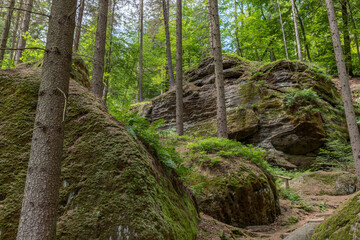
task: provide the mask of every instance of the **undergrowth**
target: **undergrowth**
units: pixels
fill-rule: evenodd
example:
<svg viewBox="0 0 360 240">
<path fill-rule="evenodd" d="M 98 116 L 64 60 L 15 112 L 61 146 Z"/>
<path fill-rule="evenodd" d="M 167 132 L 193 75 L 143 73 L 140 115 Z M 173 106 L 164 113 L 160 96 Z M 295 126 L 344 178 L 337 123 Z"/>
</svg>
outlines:
<svg viewBox="0 0 360 240">
<path fill-rule="evenodd" d="M 294 190 L 292 189 L 287 189 L 281 188 L 279 192 L 280 192 L 280 196 L 284 199 L 286 199 L 290 201 L 293 206 L 294 207 L 302 209 L 309 212 L 314 210 L 313 208 L 308 201 L 302 198 L 301 195 Z"/>
</svg>

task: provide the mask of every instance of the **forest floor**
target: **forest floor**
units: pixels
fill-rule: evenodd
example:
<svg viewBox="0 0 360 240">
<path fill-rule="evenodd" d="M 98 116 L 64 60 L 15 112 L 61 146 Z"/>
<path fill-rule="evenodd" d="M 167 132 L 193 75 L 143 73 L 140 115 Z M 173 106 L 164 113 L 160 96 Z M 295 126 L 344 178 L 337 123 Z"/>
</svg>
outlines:
<svg viewBox="0 0 360 240">
<path fill-rule="evenodd" d="M 302 195 L 303 199 L 308 202 L 312 209 L 311 211 L 307 211 L 295 206 L 288 200 L 280 199 L 281 216 L 280 214 L 274 223 L 268 225 L 254 226 L 249 226 L 244 229 L 240 229 L 230 225 L 225 224 L 216 220 L 209 216 L 202 213 L 199 227 L 198 240 L 208 240 L 231 239 L 262 239 L 277 240 L 285 238 L 288 235 L 295 230 L 310 222 L 320 223 L 324 221 L 327 217 L 331 215 L 338 206 L 354 195 L 340 196 L 332 196 L 324 195 L 320 196 L 312 195 Z"/>
<path fill-rule="evenodd" d="M 353 101 L 356 102 L 360 100 L 360 77 L 354 77 L 356 78 L 349 79 L 350 86 L 352 93 Z M 338 78 L 333 78 L 333 80 L 337 88 L 340 90 L 340 83 Z"/>
</svg>

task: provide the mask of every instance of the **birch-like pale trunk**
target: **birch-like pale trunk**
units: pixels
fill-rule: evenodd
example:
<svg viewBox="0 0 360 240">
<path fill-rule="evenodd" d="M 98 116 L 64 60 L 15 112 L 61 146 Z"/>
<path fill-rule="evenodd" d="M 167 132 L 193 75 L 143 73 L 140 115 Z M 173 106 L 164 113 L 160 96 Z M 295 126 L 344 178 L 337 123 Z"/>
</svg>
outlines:
<svg viewBox="0 0 360 240">
<path fill-rule="evenodd" d="M 325 0 L 327 8 L 327 11 L 329 22 L 332 38 L 334 51 L 336 59 L 337 66 L 341 87 L 341 91 L 345 112 L 346 118 L 350 139 L 354 160 L 356 168 L 357 178 L 357 185 L 360 186 L 360 136 L 353 105 L 352 100 L 348 77 L 340 38 L 333 2 L 332 0 Z"/>
<path fill-rule="evenodd" d="M 19 10 L 17 10 L 17 13 L 16 20 L 12 35 L 11 46 L 11 47 L 9 48 L 14 49 L 17 44 L 18 33 L 20 20 L 21 16 L 21 11 Z M 9 59 L 12 60 L 13 60 L 14 52 L 14 50 L 10 50 L 9 55 Z M 20 0 L 19 7 L 21 10 L 23 6 L 23 0 Z"/>
<path fill-rule="evenodd" d="M 169 22 L 169 0 L 162 0 L 163 9 L 164 23 L 165 32 L 166 40 L 166 51 L 168 66 L 168 71 L 169 79 L 170 89 L 174 87 L 175 85 L 174 75 L 173 68 L 171 52 L 171 43 L 170 39 Z"/>
<path fill-rule="evenodd" d="M 82 25 L 83 14 L 85 5 L 85 0 L 80 0 L 80 6 L 77 19 L 77 23 L 76 28 L 74 42 L 74 52 L 78 52 L 79 47 L 80 37 Z"/>
<path fill-rule="evenodd" d="M 282 32 L 284 44 L 284 48 L 286 53 L 286 59 L 289 60 L 289 58 L 287 46 L 286 37 L 283 25 L 284 25 L 282 19 L 281 9 L 280 7 L 279 0 L 277 0 L 278 9 L 279 11 L 280 21 Z"/>
<path fill-rule="evenodd" d="M 295 5 L 295 0 L 291 0 L 292 8 L 293 17 L 294 25 L 296 40 L 297 49 L 299 60 L 300 61 L 302 61 L 302 52 L 300 38 L 298 29 L 297 18 L 296 10 Z"/>
<path fill-rule="evenodd" d="M 11 0 L 9 6 L 2 34 L 1 34 L 0 53 L 0 67 L 4 58 L 6 45 L 7 45 L 8 37 L 9 32 L 11 24 L 11 20 L 13 13 L 15 4 L 15 0 Z"/>
</svg>

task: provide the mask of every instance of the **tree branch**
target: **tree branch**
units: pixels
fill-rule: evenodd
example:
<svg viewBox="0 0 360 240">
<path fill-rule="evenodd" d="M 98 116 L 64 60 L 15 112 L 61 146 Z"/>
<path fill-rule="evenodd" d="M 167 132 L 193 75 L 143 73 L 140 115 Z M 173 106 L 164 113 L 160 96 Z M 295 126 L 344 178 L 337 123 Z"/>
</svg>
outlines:
<svg viewBox="0 0 360 240">
<path fill-rule="evenodd" d="M 29 49 L 34 50 L 41 50 L 46 51 L 46 49 L 38 47 L 26 47 L 24 48 L 0 48 L 0 50 L 16 50 L 14 51 L 19 50 L 25 50 Z"/>
<path fill-rule="evenodd" d="M 17 8 L 14 7 L 10 9 L 21 11 L 28 12 L 30 13 L 39 15 L 44 16 L 50 18 L 50 15 L 49 15 L 42 13 L 29 11 L 25 9 Z M 4 8 L 8 9 L 11 7 L 0 7 L 0 8 Z"/>
</svg>

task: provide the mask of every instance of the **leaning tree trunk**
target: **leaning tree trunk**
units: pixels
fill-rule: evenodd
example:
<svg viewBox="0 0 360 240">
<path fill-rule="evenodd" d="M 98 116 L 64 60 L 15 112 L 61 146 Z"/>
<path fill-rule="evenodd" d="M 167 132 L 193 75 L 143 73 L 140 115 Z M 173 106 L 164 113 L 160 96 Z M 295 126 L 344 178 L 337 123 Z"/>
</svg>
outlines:
<svg viewBox="0 0 360 240">
<path fill-rule="evenodd" d="M 351 44 L 349 30 L 348 16 L 346 0 L 342 0 L 341 3 L 342 9 L 342 16 L 344 27 L 343 34 L 344 42 L 344 46 L 345 62 L 348 74 L 348 75 L 353 76 L 352 64 L 351 49 Z"/>
<path fill-rule="evenodd" d="M 214 41 L 213 45 L 214 59 L 216 90 L 217 88 L 217 136 L 220 138 L 228 138 L 227 130 L 226 109 L 225 101 L 224 78 L 223 70 L 222 53 L 220 33 L 220 28 L 218 10 L 218 0 L 209 0 L 209 13 L 212 30 L 211 28 L 210 30 L 213 36 Z"/>
<path fill-rule="evenodd" d="M 183 136 L 183 89 L 182 82 L 183 84 L 183 80 L 182 53 L 183 55 L 182 48 L 182 0 L 177 0 L 176 3 L 176 7 L 177 11 L 176 16 L 176 67 L 176 126 L 177 134 L 181 136 L 182 134 Z"/>
<path fill-rule="evenodd" d="M 26 0 L 25 5 L 25 10 L 24 15 L 21 26 L 17 48 L 19 50 L 16 50 L 15 54 L 15 58 L 14 60 L 15 64 L 18 64 L 22 62 L 20 58 L 22 57 L 22 53 L 26 45 L 26 41 L 24 37 L 22 36 L 28 32 L 30 23 L 31 13 L 33 6 L 33 0 Z"/>
<path fill-rule="evenodd" d="M 64 129 L 65 111 L 68 93 L 71 65 L 73 36 L 75 24 L 75 16 L 73 13 L 76 7 L 76 0 L 64 0 L 60 1 L 53 1 L 51 11 L 51 16 L 50 20 L 45 53 L 35 121 L 26 181 L 18 231 L 17 240 L 39 239 L 46 240 L 50 240 L 55 239 L 56 227 L 60 182 L 62 153 L 63 149 Z"/>
<path fill-rule="evenodd" d="M 284 44 L 284 46 L 286 54 L 286 59 L 289 60 L 289 58 L 287 46 L 286 38 L 284 29 L 283 24 L 282 18 L 280 5 L 278 0 L 277 1 L 278 9 L 279 11 L 280 21 L 282 32 Z"/>
<path fill-rule="evenodd" d="M 11 0 L 9 6 L 9 7 L 6 18 L 3 31 L 1 36 L 0 51 L 0 67 L 4 58 L 6 45 L 7 45 L 8 36 L 11 23 L 11 20 L 14 8 L 15 2 L 15 0 Z"/>
<path fill-rule="evenodd" d="M 357 30 L 356 24 L 355 20 L 353 16 L 352 9 L 350 2 L 347 0 L 347 1 L 349 8 L 350 16 L 352 21 L 353 27 L 355 31 L 354 37 L 355 39 L 357 53 L 359 65 L 360 67 L 360 53 L 358 37 L 356 30 Z"/>
<path fill-rule="evenodd" d="M 295 6 L 295 0 L 291 0 L 292 5 L 292 9 L 294 24 L 296 38 L 296 42 L 298 53 L 299 60 L 302 61 L 302 55 L 301 44 L 299 34 L 297 22 L 297 16 Z"/>
<path fill-rule="evenodd" d="M 92 91 L 97 97 L 101 99 L 103 94 L 103 90 L 104 84 L 103 85 L 104 66 L 105 48 L 106 38 L 107 22 L 108 8 L 108 4 L 109 0 L 99 0 L 99 6 L 96 36 L 95 39 L 95 45 L 93 65 L 92 87 Z"/>
<path fill-rule="evenodd" d="M 19 10 L 17 10 L 17 13 L 16 20 L 12 35 L 11 45 L 11 49 L 9 53 L 9 59 L 12 60 L 13 60 L 14 51 L 13 49 L 15 48 L 17 41 L 17 37 L 19 25 L 21 15 L 21 11 Z M 19 7 L 19 9 L 22 9 L 23 4 L 23 0 L 20 0 Z"/>
<path fill-rule="evenodd" d="M 169 27 L 169 0 L 162 0 L 163 9 L 164 21 L 165 32 L 166 40 L 166 50 L 168 66 L 168 71 L 170 87 L 171 88 L 175 86 L 174 76 L 173 69 L 171 53 L 171 45 Z"/>
<path fill-rule="evenodd" d="M 139 93 L 138 98 L 139 96 L 139 102 L 142 102 L 143 100 L 143 0 L 140 0 L 140 44 L 139 69 Z"/>
<path fill-rule="evenodd" d="M 80 37 L 81 30 L 82 24 L 83 15 L 85 4 L 85 0 L 80 0 L 80 8 L 78 13 L 76 29 L 75 33 L 74 44 L 74 52 L 78 52 Z"/>
<path fill-rule="evenodd" d="M 360 184 L 360 137 L 359 130 L 356 119 L 354 109 L 352 102 L 351 91 L 349 85 L 348 77 L 344 60 L 344 58 L 338 29 L 334 7 L 332 0 L 325 0 L 327 6 L 327 10 L 332 38 L 338 71 L 340 81 L 341 85 L 341 92 L 343 100 L 346 118 L 350 139 L 356 168 L 358 187 Z"/>
</svg>

